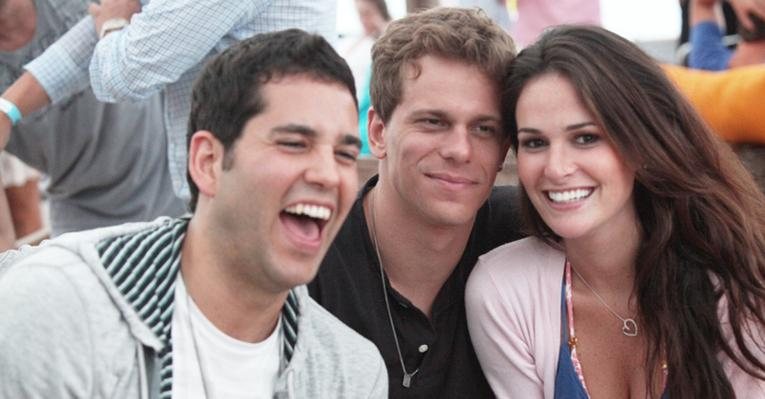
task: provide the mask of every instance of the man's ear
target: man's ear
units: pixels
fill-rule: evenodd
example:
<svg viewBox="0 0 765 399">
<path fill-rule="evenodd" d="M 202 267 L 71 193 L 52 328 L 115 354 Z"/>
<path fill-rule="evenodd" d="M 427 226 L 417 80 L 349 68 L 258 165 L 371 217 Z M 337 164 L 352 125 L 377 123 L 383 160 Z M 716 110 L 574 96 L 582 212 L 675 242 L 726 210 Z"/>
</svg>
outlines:
<svg viewBox="0 0 765 399">
<path fill-rule="evenodd" d="M 385 126 L 379 114 L 375 111 L 373 107 L 369 107 L 367 118 L 368 122 L 367 131 L 370 148 L 371 153 L 378 159 L 384 159 L 387 154 L 385 138 Z"/>
<path fill-rule="evenodd" d="M 222 165 L 224 158 L 225 152 L 222 144 L 211 132 L 202 130 L 196 132 L 192 135 L 189 147 L 188 162 L 189 175 L 197 186 L 200 194 L 204 194 L 209 197 L 214 197 L 216 192 L 218 180 L 220 177 L 223 169 Z"/>
</svg>

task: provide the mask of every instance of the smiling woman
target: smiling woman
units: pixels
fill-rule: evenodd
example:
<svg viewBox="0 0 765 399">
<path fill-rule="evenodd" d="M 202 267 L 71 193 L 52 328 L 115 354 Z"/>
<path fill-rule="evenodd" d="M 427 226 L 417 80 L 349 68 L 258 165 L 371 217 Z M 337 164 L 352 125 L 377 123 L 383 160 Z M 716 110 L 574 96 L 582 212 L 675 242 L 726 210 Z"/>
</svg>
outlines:
<svg viewBox="0 0 765 399">
<path fill-rule="evenodd" d="M 583 105 L 575 89 L 568 79 L 556 73 L 548 73 L 540 76 L 528 83 L 518 100 L 516 111 L 518 147 L 516 152 L 519 178 L 532 204 L 550 229 L 566 239 L 569 246 L 573 240 L 595 240 L 623 233 L 624 226 L 633 226 L 631 234 L 635 234 L 636 217 L 632 195 L 635 173 L 627 166 L 593 116 Z"/>
<path fill-rule="evenodd" d="M 548 31 L 538 42 L 521 52 L 511 66 L 505 97 L 522 190 L 522 203 L 532 237 L 500 247 L 481 258 L 468 283 L 466 301 L 470 331 L 481 365 L 498 397 L 587 398 L 592 397 L 749 398 L 765 396 L 765 198 L 731 150 L 708 130 L 657 65 L 632 43 L 602 28 L 561 27 Z"/>
</svg>

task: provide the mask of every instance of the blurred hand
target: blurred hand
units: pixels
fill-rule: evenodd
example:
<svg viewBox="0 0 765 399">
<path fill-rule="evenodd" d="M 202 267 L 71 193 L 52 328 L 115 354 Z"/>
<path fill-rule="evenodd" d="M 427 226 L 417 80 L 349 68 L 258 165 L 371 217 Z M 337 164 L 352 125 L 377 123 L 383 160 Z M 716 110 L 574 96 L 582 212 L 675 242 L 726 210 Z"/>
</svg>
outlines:
<svg viewBox="0 0 765 399">
<path fill-rule="evenodd" d="M 141 3 L 137 0 L 102 0 L 100 5 L 95 3 L 90 4 L 88 11 L 93 18 L 95 23 L 96 33 L 100 32 L 104 22 L 110 19 L 119 18 L 123 18 L 129 21 L 133 14 L 134 14 L 141 10 Z"/>
<path fill-rule="evenodd" d="M 747 30 L 754 30 L 754 23 L 750 18 L 750 14 L 756 15 L 765 21 L 765 0 L 729 0 L 729 1 L 737 15 L 738 20 Z"/>
</svg>

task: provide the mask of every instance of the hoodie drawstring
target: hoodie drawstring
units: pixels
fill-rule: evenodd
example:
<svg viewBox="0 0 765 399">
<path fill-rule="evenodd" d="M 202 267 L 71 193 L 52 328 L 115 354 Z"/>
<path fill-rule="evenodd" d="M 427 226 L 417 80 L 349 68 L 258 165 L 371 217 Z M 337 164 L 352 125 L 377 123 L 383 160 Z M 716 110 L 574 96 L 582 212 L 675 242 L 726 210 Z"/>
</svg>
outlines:
<svg viewBox="0 0 765 399">
<path fill-rule="evenodd" d="M 286 378 L 287 380 L 287 395 L 288 399 L 292 399 L 295 398 L 294 383 L 294 369 L 288 369 Z"/>
</svg>

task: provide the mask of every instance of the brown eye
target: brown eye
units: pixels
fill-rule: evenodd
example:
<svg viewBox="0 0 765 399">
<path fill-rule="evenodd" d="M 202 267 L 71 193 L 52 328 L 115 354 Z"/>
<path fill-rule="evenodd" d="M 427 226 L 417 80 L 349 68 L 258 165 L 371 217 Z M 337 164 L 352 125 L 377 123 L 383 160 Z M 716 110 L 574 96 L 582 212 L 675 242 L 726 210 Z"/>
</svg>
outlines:
<svg viewBox="0 0 765 399">
<path fill-rule="evenodd" d="M 596 142 L 599 140 L 599 136 L 595 134 L 594 134 L 584 133 L 586 134 L 581 134 L 577 136 L 576 136 L 575 140 L 577 144 L 583 144 L 581 145 L 591 144 Z"/>
<path fill-rule="evenodd" d="M 343 150 L 339 150 L 335 152 L 337 156 L 346 161 L 354 162 L 356 161 L 358 157 L 358 153 L 355 151 Z"/>
<path fill-rule="evenodd" d="M 477 132 L 480 134 L 487 136 L 493 136 L 497 134 L 498 133 L 498 129 L 496 126 L 492 125 L 481 124 L 476 127 Z"/>
<path fill-rule="evenodd" d="M 520 146 L 524 148 L 531 149 L 535 149 L 543 147 L 546 144 L 544 140 L 539 138 L 528 138 L 530 139 L 521 140 L 520 142 Z"/>
<path fill-rule="evenodd" d="M 443 120 L 436 118 L 422 118 L 418 120 L 417 119 L 417 123 L 425 127 L 426 128 L 432 129 L 444 127 L 446 124 Z"/>
<path fill-rule="evenodd" d="M 305 143 L 301 141 L 295 141 L 283 140 L 285 141 L 280 141 L 276 144 L 287 149 L 292 150 L 297 150 L 302 149 L 306 147 Z"/>
</svg>

